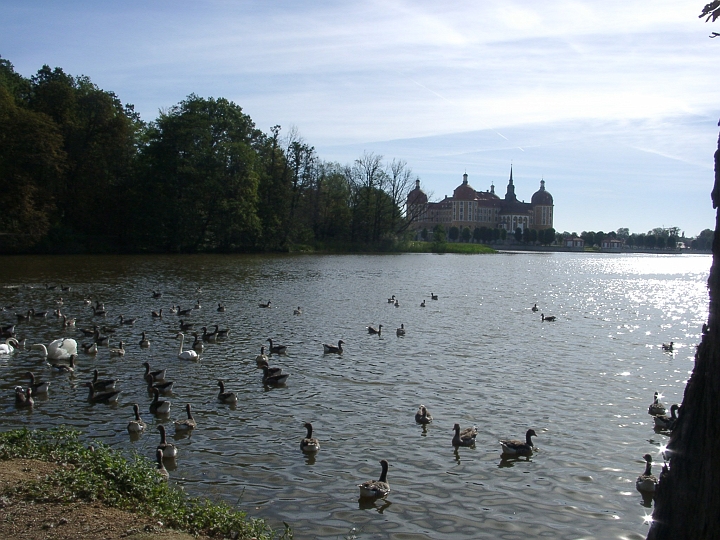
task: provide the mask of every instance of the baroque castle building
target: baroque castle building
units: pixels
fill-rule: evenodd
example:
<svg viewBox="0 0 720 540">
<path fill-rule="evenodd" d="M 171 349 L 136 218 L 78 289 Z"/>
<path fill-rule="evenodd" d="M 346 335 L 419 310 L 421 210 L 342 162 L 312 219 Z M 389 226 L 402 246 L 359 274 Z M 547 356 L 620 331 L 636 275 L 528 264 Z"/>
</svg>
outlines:
<svg viewBox="0 0 720 540">
<path fill-rule="evenodd" d="M 488 191 L 477 191 L 469 185 L 467 172 L 463 176 L 463 182 L 454 191 L 452 197 L 446 197 L 440 202 L 429 202 L 427 196 L 420 188 L 418 179 L 414 188 L 407 196 L 407 215 L 412 217 L 414 228 L 419 230 L 425 228 L 429 230 L 441 223 L 446 229 L 455 226 L 461 230 L 467 226 L 471 231 L 479 227 L 504 229 L 513 233 L 517 228 L 542 230 L 552 228 L 554 205 L 552 196 L 545 188 L 545 181 L 541 180 L 539 190 L 533 194 L 530 203 L 518 200 L 516 196 L 511 165 L 509 181 L 504 199 L 495 194 L 495 186 L 491 185 Z"/>
</svg>

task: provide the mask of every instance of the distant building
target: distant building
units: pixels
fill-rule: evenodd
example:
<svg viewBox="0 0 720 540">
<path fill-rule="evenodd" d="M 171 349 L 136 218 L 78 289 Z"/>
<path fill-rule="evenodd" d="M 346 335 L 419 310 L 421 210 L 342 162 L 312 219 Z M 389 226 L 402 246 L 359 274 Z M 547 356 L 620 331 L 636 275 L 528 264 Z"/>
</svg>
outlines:
<svg viewBox="0 0 720 540">
<path fill-rule="evenodd" d="M 622 240 L 613 238 L 606 238 L 601 241 L 601 248 L 606 249 L 621 249 L 624 247 L 624 243 Z"/>
<path fill-rule="evenodd" d="M 565 241 L 565 245 L 566 247 L 575 248 L 584 248 L 584 241 L 582 238 L 578 237 L 566 237 L 564 241 Z"/>
<path fill-rule="evenodd" d="M 486 191 L 477 191 L 469 185 L 467 172 L 463 176 L 463 182 L 454 191 L 452 197 L 446 197 L 438 202 L 429 202 L 427 196 L 420 188 L 418 179 L 415 188 L 407 195 L 407 215 L 413 217 L 413 226 L 417 229 L 427 228 L 430 230 L 440 223 L 447 229 L 456 225 L 461 230 L 467 226 L 471 231 L 478 227 L 505 229 L 509 232 L 514 232 L 517 228 L 543 230 L 553 227 L 554 204 L 552 195 L 545 189 L 545 181 L 541 180 L 539 190 L 533 194 L 530 203 L 518 201 L 513 180 L 513 172 L 511 167 L 509 180 L 504 198 L 500 198 L 495 192 L 494 184 Z"/>
</svg>

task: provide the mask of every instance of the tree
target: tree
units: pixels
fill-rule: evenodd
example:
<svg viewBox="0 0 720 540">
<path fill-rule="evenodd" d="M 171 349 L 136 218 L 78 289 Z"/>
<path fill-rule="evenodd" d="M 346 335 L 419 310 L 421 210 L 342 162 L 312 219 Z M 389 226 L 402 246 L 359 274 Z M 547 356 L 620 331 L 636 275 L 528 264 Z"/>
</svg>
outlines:
<svg viewBox="0 0 720 540">
<path fill-rule="evenodd" d="M 451 226 L 448 232 L 448 238 L 452 241 L 457 241 L 460 235 L 460 231 L 458 227 L 456 226 Z"/>
<path fill-rule="evenodd" d="M 421 239 L 425 241 L 427 241 L 428 235 L 428 231 L 426 227 L 424 227 L 421 232 L 420 235 Z"/>
<path fill-rule="evenodd" d="M 461 240 L 466 243 L 471 239 L 471 233 L 469 227 L 464 227 L 461 233 Z"/>
<path fill-rule="evenodd" d="M 433 232 L 433 241 L 437 243 L 444 243 L 446 239 L 446 234 L 445 229 L 442 224 L 439 224 L 434 227 Z"/>
<path fill-rule="evenodd" d="M 519 228 L 516 228 L 514 232 L 514 236 L 516 241 L 519 242 L 522 240 L 523 233 L 522 228 L 518 227 Z"/>
<path fill-rule="evenodd" d="M 488 228 L 482 227 L 475 227 L 472 236 L 474 242 L 479 243 L 485 240 L 485 236 L 487 229 Z"/>
<path fill-rule="evenodd" d="M 503 228 L 501 230 L 500 228 L 499 231 L 500 239 L 503 241 L 505 241 L 507 237 L 507 230 Z M 498 230 L 498 229 L 494 229 L 497 230 Z"/>
<path fill-rule="evenodd" d="M 538 231 L 535 229 L 530 229 L 529 236 L 529 240 L 532 244 L 533 243 L 537 242 L 538 238 Z"/>
</svg>

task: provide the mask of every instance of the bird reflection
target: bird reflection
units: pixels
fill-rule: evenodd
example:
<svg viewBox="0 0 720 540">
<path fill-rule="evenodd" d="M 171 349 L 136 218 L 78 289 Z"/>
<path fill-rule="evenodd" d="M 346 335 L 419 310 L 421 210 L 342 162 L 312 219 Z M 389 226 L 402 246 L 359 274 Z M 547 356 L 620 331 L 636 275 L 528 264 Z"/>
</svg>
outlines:
<svg viewBox="0 0 720 540">
<path fill-rule="evenodd" d="M 654 497 L 654 493 L 650 492 L 640 492 L 642 496 L 642 500 L 641 505 L 644 507 L 648 508 L 652 508 L 653 499 Z"/>
<path fill-rule="evenodd" d="M 311 466 L 315 464 L 316 460 L 316 452 L 313 452 L 309 453 L 304 453 L 305 461 L 306 464 Z"/>
<path fill-rule="evenodd" d="M 381 498 L 375 499 L 361 498 L 358 499 L 359 509 L 364 510 L 376 509 L 379 514 L 383 514 L 386 509 L 392 504 L 391 502 Z"/>
<path fill-rule="evenodd" d="M 422 427 L 422 432 L 421 436 L 425 437 L 426 435 L 427 437 L 427 424 L 424 424 L 420 427 Z M 457 453 L 457 448 L 456 451 Z"/>
<path fill-rule="evenodd" d="M 530 462 L 531 460 L 529 456 L 521 457 L 519 456 L 513 457 L 502 455 L 499 463 L 497 468 L 510 468 L 514 466 L 516 462 Z"/>
</svg>

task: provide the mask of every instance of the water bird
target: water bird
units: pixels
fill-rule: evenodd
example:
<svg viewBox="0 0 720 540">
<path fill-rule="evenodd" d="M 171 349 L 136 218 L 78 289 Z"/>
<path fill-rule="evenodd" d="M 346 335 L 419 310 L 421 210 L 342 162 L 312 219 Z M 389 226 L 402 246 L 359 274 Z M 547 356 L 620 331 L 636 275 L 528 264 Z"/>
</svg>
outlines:
<svg viewBox="0 0 720 540">
<path fill-rule="evenodd" d="M 18 322 L 24 322 L 28 321 L 31 317 L 31 312 L 29 309 L 26 314 L 16 313 L 16 317 Z"/>
<path fill-rule="evenodd" d="M 367 326 L 368 334 L 375 334 L 380 335 L 382 330 L 383 325 L 381 324 L 377 327 L 379 328 L 375 328 L 371 326 Z"/>
<path fill-rule="evenodd" d="M 166 400 L 159 400 L 159 392 L 157 388 L 153 388 L 153 400 L 150 405 L 149 409 L 152 414 L 166 414 L 170 412 L 171 406 L 171 402 Z"/>
<path fill-rule="evenodd" d="M 225 312 L 226 310 L 224 304 L 220 303 L 218 303 L 217 311 L 220 312 Z"/>
<path fill-rule="evenodd" d="M 30 311 L 33 318 L 46 318 L 48 314 L 48 311 L 43 311 L 39 312 L 37 311 L 33 308 L 31 308 Z"/>
<path fill-rule="evenodd" d="M 294 315 L 301 315 L 302 313 L 301 307 L 299 305 L 293 312 Z"/>
<path fill-rule="evenodd" d="M 94 340 L 96 344 L 101 346 L 105 346 L 109 345 L 109 336 L 105 336 L 101 335 L 99 330 L 97 329 L 96 328 L 94 335 Z"/>
<path fill-rule="evenodd" d="M 202 340 L 207 342 L 214 343 L 217 341 L 217 332 L 209 332 L 207 331 L 207 327 L 203 326 L 201 329 L 203 330 L 202 336 Z"/>
<path fill-rule="evenodd" d="M 118 401 L 121 391 L 115 390 L 101 391 L 103 392 L 96 391 L 92 382 L 87 382 L 82 385 L 89 388 L 88 400 L 95 403 L 113 403 Z"/>
<path fill-rule="evenodd" d="M 55 363 L 51 364 L 51 367 L 55 369 L 61 373 L 71 373 L 75 371 L 75 363 L 76 355 L 71 355 L 69 358 L 69 364 L 65 364 Z"/>
<path fill-rule="evenodd" d="M 556 321 L 556 316 L 547 316 L 547 317 L 543 314 L 541 314 L 541 321 L 545 321 L 552 322 Z"/>
<path fill-rule="evenodd" d="M 416 423 L 423 424 L 427 424 L 431 423 L 433 419 L 427 408 L 421 404 L 415 414 L 415 419 Z"/>
<path fill-rule="evenodd" d="M 143 377 L 146 379 L 149 375 L 151 377 L 153 382 L 165 380 L 166 369 L 151 371 L 150 365 L 148 362 L 144 362 L 143 365 L 145 368 L 145 373 Z"/>
<path fill-rule="evenodd" d="M 271 301 L 266 302 L 268 303 L 264 303 L 260 302 L 258 305 L 258 307 L 263 308 L 270 308 L 271 306 Z"/>
<path fill-rule="evenodd" d="M 202 353 L 204 349 L 204 345 L 197 332 L 193 332 L 192 334 L 194 339 L 192 344 L 191 347 L 194 351 L 198 353 Z"/>
<path fill-rule="evenodd" d="M 148 387 L 148 391 L 152 393 L 155 388 L 162 394 L 167 394 L 171 393 L 174 385 L 174 381 L 153 381 L 151 376 L 147 376 L 146 380 Z"/>
<path fill-rule="evenodd" d="M 261 350 L 259 355 L 257 357 L 256 355 L 256 360 L 258 367 L 262 367 L 261 365 L 263 362 L 267 364 L 269 359 L 265 353 L 265 347 L 261 345 Z"/>
<path fill-rule="evenodd" d="M 263 372 L 263 384 L 268 385 L 280 385 L 284 384 L 289 376 L 289 374 L 285 373 L 271 374 L 269 366 L 262 366 Z"/>
<path fill-rule="evenodd" d="M 659 400 L 660 396 L 658 392 L 655 392 L 653 401 L 648 408 L 648 414 L 653 415 L 651 416 L 665 415 L 667 411 L 665 407 Z"/>
<path fill-rule="evenodd" d="M 657 478 L 653 475 L 651 470 L 652 466 L 652 456 L 646 453 L 643 457 L 646 462 L 645 472 L 639 476 L 636 481 L 636 489 L 641 492 L 650 493 L 654 493 L 658 482 Z"/>
<path fill-rule="evenodd" d="M 99 380 L 99 372 L 96 368 L 93 371 L 93 378 L 92 382 L 96 391 L 105 391 L 114 390 L 117 383 L 117 379 L 107 379 Z"/>
<path fill-rule="evenodd" d="M 218 379 L 217 384 L 219 387 L 219 392 L 217 397 L 220 402 L 228 404 L 233 404 L 237 402 L 238 398 L 234 392 L 225 392 L 224 382 Z"/>
<path fill-rule="evenodd" d="M 35 404 L 32 396 L 32 389 L 28 386 L 25 390 L 20 386 L 15 386 L 15 404 L 20 407 L 31 407 Z"/>
<path fill-rule="evenodd" d="M 167 470 L 164 465 L 163 461 L 164 455 L 162 449 L 157 449 L 156 452 L 157 469 L 156 470 L 159 476 L 158 481 L 161 482 L 167 482 L 169 479 L 169 474 Z"/>
<path fill-rule="evenodd" d="M 670 411 L 672 416 L 662 415 L 654 415 L 654 423 L 655 427 L 659 429 L 672 431 L 677 421 L 676 413 L 679 408 L 679 404 L 672 404 Z"/>
<path fill-rule="evenodd" d="M 425 306 L 426 308 L 426 301 L 427 300 L 423 299 L 420 305 L 420 307 L 424 308 Z"/>
<path fill-rule="evenodd" d="M 201 304 L 199 299 L 198 299 L 195 306 L 194 307 L 195 310 L 200 310 L 201 308 Z"/>
<path fill-rule="evenodd" d="M 175 312 L 179 315 L 177 316 L 187 316 L 191 314 L 193 310 L 193 308 L 189 308 L 184 310 L 180 309 L 180 306 L 177 306 L 177 311 Z"/>
<path fill-rule="evenodd" d="M 175 458 L 178 453 L 177 447 L 173 444 L 167 442 L 166 434 L 166 430 L 164 425 L 160 424 L 157 428 L 160 433 L 161 440 L 157 447 L 157 450 L 161 450 L 164 457 Z"/>
<path fill-rule="evenodd" d="M 540 309 L 537 306 L 536 302 L 533 307 L 530 309 L 534 312 L 536 312 Z"/>
<path fill-rule="evenodd" d="M 528 429 L 526 433 L 526 437 L 525 441 L 519 440 L 499 440 L 502 448 L 502 454 L 508 456 L 528 456 L 532 455 L 534 447 L 531 437 L 537 436 L 533 429 Z"/>
<path fill-rule="evenodd" d="M 313 428 L 312 423 L 306 422 L 303 424 L 307 431 L 306 437 L 302 439 L 300 443 L 300 447 L 303 452 L 309 453 L 313 453 L 319 451 L 320 447 L 319 439 L 312 437 L 313 433 Z"/>
<path fill-rule="evenodd" d="M 662 349 L 665 351 L 672 352 L 674 349 L 674 343 L 672 340 L 671 342 L 667 344 L 665 343 L 662 344 Z"/>
<path fill-rule="evenodd" d="M 272 376 L 278 375 L 282 374 L 282 368 L 278 367 L 270 367 L 268 362 L 267 357 L 257 361 L 257 367 L 261 369 L 267 366 L 268 370 L 268 374 Z"/>
<path fill-rule="evenodd" d="M 164 293 L 153 290 L 152 293 L 152 298 L 157 299 L 161 298 L 163 294 Z"/>
<path fill-rule="evenodd" d="M 133 318 L 125 319 L 123 315 L 121 315 L 123 314 L 119 315 L 120 323 L 126 325 L 134 325 L 137 319 Z"/>
<path fill-rule="evenodd" d="M 133 404 L 133 409 L 135 418 L 128 423 L 127 428 L 128 433 L 134 433 L 138 434 L 144 432 L 147 426 L 145 422 L 141 419 L 139 411 L 139 404 Z"/>
<path fill-rule="evenodd" d="M 153 311 L 151 312 L 151 316 L 154 318 L 162 318 L 163 314 L 163 310 L 162 308 L 158 311 Z"/>
<path fill-rule="evenodd" d="M 109 352 L 111 356 L 124 356 L 125 354 L 124 343 L 121 339 L 119 342 L 118 348 L 111 348 L 110 347 Z"/>
<path fill-rule="evenodd" d="M 144 332 L 143 330 L 141 339 L 139 342 L 139 346 L 142 348 L 149 348 L 151 343 L 149 339 L 147 339 L 145 330 Z"/>
<path fill-rule="evenodd" d="M 478 432 L 477 427 L 474 426 L 461 431 L 459 424 L 455 423 L 453 428 L 455 433 L 453 437 L 452 442 L 453 446 L 474 446 L 476 437 Z"/>
<path fill-rule="evenodd" d="M 186 405 L 186 412 L 187 418 L 185 419 L 175 421 L 174 424 L 176 432 L 180 431 L 185 432 L 193 430 L 197 426 L 196 422 L 193 417 L 191 411 L 191 406 L 188 402 Z"/>
<path fill-rule="evenodd" d="M 32 390 L 33 395 L 43 394 L 47 394 L 49 389 L 49 382 L 37 382 L 35 377 L 33 373 L 28 371 L 26 374 L 30 381 L 29 386 Z"/>
<path fill-rule="evenodd" d="M 194 324 L 189 322 L 186 323 L 182 318 L 180 321 L 179 319 L 179 327 L 182 332 L 187 331 L 193 329 Z"/>
<path fill-rule="evenodd" d="M 63 326 L 64 328 L 75 327 L 76 323 L 76 318 L 69 318 L 65 315 L 62 316 L 63 320 Z"/>
<path fill-rule="evenodd" d="M 19 341 L 15 338 L 11 337 L 7 338 L 4 344 L 0 344 L 0 355 L 7 355 L 15 353 L 15 349 L 19 347 Z"/>
<path fill-rule="evenodd" d="M 85 354 L 93 355 L 97 354 L 98 351 L 98 347 L 97 343 L 93 342 L 91 343 L 83 343 L 81 346 Z"/>
<path fill-rule="evenodd" d="M 392 295 L 391 298 L 388 298 L 387 303 L 392 304 L 394 304 L 396 300 L 396 299 L 395 295 Z"/>
<path fill-rule="evenodd" d="M 196 361 L 199 357 L 198 353 L 191 349 L 183 351 L 184 338 L 184 333 L 177 333 L 176 338 L 181 338 L 179 350 L 177 355 L 179 359 L 184 360 Z"/>
<path fill-rule="evenodd" d="M 360 498 L 378 498 L 387 496 L 390 491 L 390 487 L 387 481 L 387 475 L 389 466 L 388 461 L 383 459 L 380 462 L 382 470 L 379 480 L 372 480 L 364 482 L 358 486 L 360 489 Z"/>
<path fill-rule="evenodd" d="M 395 307 L 400 307 L 399 301 L 397 299 L 394 304 Z"/>
<path fill-rule="evenodd" d="M 273 339 L 269 338 L 265 341 L 268 341 L 270 345 L 269 349 L 271 353 L 276 354 L 285 354 L 287 351 L 287 346 L 283 345 L 274 345 L 272 340 Z"/>
<path fill-rule="evenodd" d="M 216 335 L 218 339 L 225 338 L 229 336 L 230 329 L 219 329 L 219 325 L 215 324 L 217 325 L 214 325 L 215 329 L 214 332 Z"/>
<path fill-rule="evenodd" d="M 67 360 L 73 355 L 77 355 L 77 342 L 71 338 L 62 338 L 52 341 L 47 347 L 43 344 L 35 344 L 31 346 L 31 350 L 40 350 L 44 356 L 51 360 Z"/>
<path fill-rule="evenodd" d="M 438 295 L 435 295 L 435 294 L 431 292 L 431 300 L 438 300 Z"/>
<path fill-rule="evenodd" d="M 330 353 L 341 354 L 343 353 L 343 349 L 342 345 L 346 343 L 342 340 L 339 340 L 337 346 L 329 344 L 323 344 L 324 353 Z"/>
<path fill-rule="evenodd" d="M 403 336 L 407 333 L 406 332 L 404 328 L 404 323 L 401 323 L 401 327 L 396 329 L 396 335 L 399 336 Z"/>
</svg>

